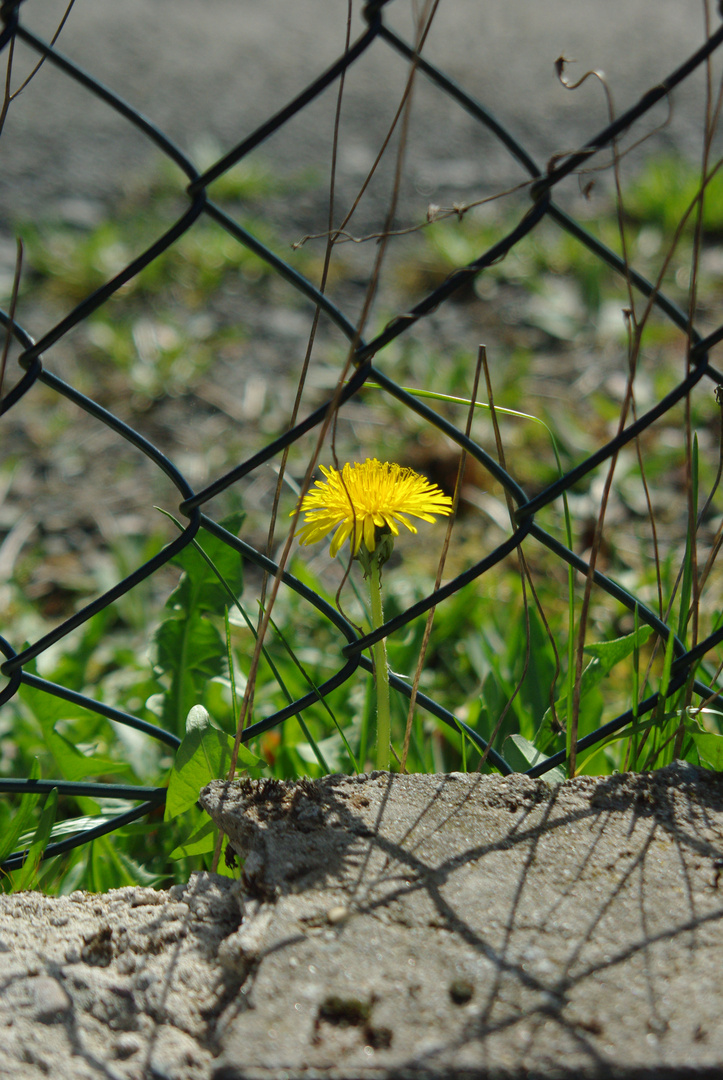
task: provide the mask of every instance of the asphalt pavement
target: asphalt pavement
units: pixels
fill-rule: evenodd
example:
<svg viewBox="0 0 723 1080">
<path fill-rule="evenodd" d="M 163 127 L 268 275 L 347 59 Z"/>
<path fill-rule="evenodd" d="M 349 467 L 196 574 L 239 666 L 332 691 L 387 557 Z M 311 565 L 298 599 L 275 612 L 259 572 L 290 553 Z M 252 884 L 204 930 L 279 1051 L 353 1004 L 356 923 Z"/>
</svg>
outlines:
<svg viewBox="0 0 723 1080">
<path fill-rule="evenodd" d="M 197 156 L 203 144 L 224 151 L 241 141 L 297 94 L 344 51 L 348 5 L 341 0 L 150 0 L 76 0 L 58 43 L 59 50 L 139 110 L 189 154 Z M 446 0 L 440 1 L 423 53 L 492 111 L 543 167 L 552 156 L 580 145 L 606 123 L 608 106 L 602 84 L 593 78 L 571 93 L 557 79 L 554 62 L 562 55 L 571 60 L 570 79 L 593 69 L 604 73 L 618 113 L 687 59 L 720 23 L 715 10 L 706 29 L 701 0 Z M 112 108 L 47 62 L 10 107 L 0 143 L 0 228 L 7 238 L 18 220 L 31 215 L 92 217 L 95 201 L 110 209 L 125 186 L 154 165 L 159 151 Z M 493 138 L 442 93 L 419 80 L 409 138 L 409 170 L 413 183 L 431 201 L 457 193 L 465 198 L 497 184 L 522 179 L 523 173 Z M 384 40 L 376 40 L 348 73 L 342 117 L 338 183 L 345 199 L 355 192 L 378 151 L 406 80 L 407 64 Z M 337 88 L 333 86 L 257 150 L 281 173 L 293 173 L 311 164 L 327 168 Z M 703 72 L 699 72 L 675 93 L 671 111 L 662 105 L 635 131 L 640 134 L 668 121 L 650 144 L 650 151 L 677 149 L 693 158 L 699 156 L 705 108 Z M 23 25 L 41 37 L 50 38 L 66 6 L 57 0 L 29 0 L 19 9 Z M 384 21 L 412 41 L 412 4 L 394 0 L 384 9 Z M 37 59 L 32 50 L 20 44 L 15 52 L 13 86 L 17 87 Z M 353 0 L 351 40 L 364 33 L 360 0 Z"/>
</svg>

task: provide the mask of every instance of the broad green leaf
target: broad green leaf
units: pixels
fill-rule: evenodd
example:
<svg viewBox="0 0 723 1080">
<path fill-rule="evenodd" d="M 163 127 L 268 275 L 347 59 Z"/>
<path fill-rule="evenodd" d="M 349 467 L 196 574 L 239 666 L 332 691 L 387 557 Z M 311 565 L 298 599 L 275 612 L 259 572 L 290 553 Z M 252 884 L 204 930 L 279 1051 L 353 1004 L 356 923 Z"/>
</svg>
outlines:
<svg viewBox="0 0 723 1080">
<path fill-rule="evenodd" d="M 18 692 L 18 696 L 28 711 L 41 726 L 44 732 L 60 720 L 73 718 L 78 715 L 81 710 L 63 699 L 52 694 L 45 693 L 36 688 L 22 682 Z"/>
<path fill-rule="evenodd" d="M 18 810 L 4 833 L 0 837 L 0 862 L 4 861 L 14 850 L 20 838 L 27 829 L 29 825 L 36 807 L 40 798 L 39 794 L 29 792 L 22 796 Z M 31 767 L 29 779 L 36 780 L 40 778 L 40 766 L 37 758 L 35 758 Z"/>
<path fill-rule="evenodd" d="M 223 641 L 218 631 L 210 621 L 196 614 L 188 617 L 167 619 L 157 630 L 154 639 L 156 658 L 155 669 L 158 676 L 171 673 L 171 685 L 163 698 L 162 720 L 167 728 L 180 733 L 189 710 L 202 697 L 206 683 L 213 677 L 224 674 L 226 670 L 226 659 Z"/>
<path fill-rule="evenodd" d="M 592 643 L 584 647 L 584 652 L 599 660 L 603 669 L 603 674 L 607 674 L 615 665 L 632 654 L 635 648 L 644 645 L 652 633 L 652 628 L 647 625 L 640 625 L 637 630 L 617 639 L 607 642 Z"/>
<path fill-rule="evenodd" d="M 158 674 L 177 671 L 181 667 L 195 673 L 196 677 L 200 676 L 209 678 L 225 672 L 225 653 L 221 636 L 210 621 L 197 615 L 193 615 L 188 618 L 173 617 L 161 624 L 155 635 L 156 658 L 155 667 Z M 184 713 L 184 719 L 187 714 L 188 708 Z"/>
<path fill-rule="evenodd" d="M 40 691 L 33 687 L 25 685 L 19 690 L 23 702 L 41 726 L 47 748 L 52 753 L 62 777 L 71 781 L 77 781 L 90 777 L 122 775 L 133 771 L 129 763 L 98 755 L 84 754 L 67 738 L 56 730 L 56 723 L 61 720 L 71 719 L 78 713 L 78 708 L 60 698 Z"/>
<path fill-rule="evenodd" d="M 632 654 L 635 649 L 645 644 L 652 632 L 651 626 L 643 625 L 630 634 L 608 642 L 593 643 L 584 647 L 584 652 L 593 658 L 581 674 L 580 697 L 581 702 L 606 677 L 614 666 Z M 558 719 L 561 723 L 566 721 L 568 700 L 566 693 L 555 702 L 555 709 Z M 549 730 L 553 714 L 550 708 L 544 714 L 538 737 Z"/>
<path fill-rule="evenodd" d="M 57 812 L 58 798 L 58 788 L 53 788 L 46 799 L 39 822 L 22 867 L 14 883 L 14 891 L 21 891 L 30 888 L 36 877 L 39 864 L 48 843 Z"/>
<path fill-rule="evenodd" d="M 211 780 L 222 778 L 228 773 L 234 742 L 233 737 L 214 727 L 205 728 L 193 727 L 183 739 L 177 751 L 169 783 L 165 815 L 167 821 L 188 809 L 196 803 L 201 789 Z M 244 746 L 239 747 L 238 763 L 243 767 L 263 764 L 260 760 Z"/>
<path fill-rule="evenodd" d="M 216 839 L 216 828 L 213 822 L 209 820 L 202 825 L 188 840 L 178 845 L 170 854 L 170 858 L 177 859 L 205 854 L 214 850 Z"/>
<path fill-rule="evenodd" d="M 168 821 L 196 804 L 200 790 L 211 780 L 221 778 L 228 771 L 233 747 L 232 737 L 210 726 L 206 729 L 193 728 L 183 739 L 177 751 L 170 778 L 166 803 L 165 817 Z"/>
<path fill-rule="evenodd" d="M 532 743 L 521 735 L 513 734 L 504 742 L 504 755 L 509 764 L 519 772 L 524 772 L 531 767 L 538 765 L 547 760 L 546 755 L 542 754 Z M 555 767 L 546 772 L 542 777 L 547 783 L 562 783 L 566 778 L 563 768 Z"/>
<path fill-rule="evenodd" d="M 112 821 L 118 816 L 118 812 L 112 813 L 108 812 L 95 815 L 70 818 L 56 822 L 53 826 L 50 839 L 54 842 L 59 841 Z M 33 836 L 33 831 L 29 830 L 19 837 L 19 844 L 21 848 L 29 845 Z M 128 802 L 128 806 L 133 805 Z"/>
<path fill-rule="evenodd" d="M 130 773 L 132 769 L 128 763 L 114 760 L 106 757 L 91 755 L 84 755 L 65 737 L 56 732 L 54 728 L 45 732 L 46 743 L 53 754 L 63 777 L 68 780 L 77 781 L 90 777 L 111 776 Z"/>
<path fill-rule="evenodd" d="M 199 612 L 209 612 L 220 614 L 232 602 L 227 589 L 219 577 L 219 573 L 234 596 L 240 597 L 243 586 L 243 566 L 241 557 L 238 552 L 209 532 L 201 529 L 197 536 L 197 542 L 213 565 L 203 557 L 194 544 L 190 544 L 172 561 L 182 567 L 184 572 L 178 585 L 166 603 L 167 608 L 181 609 L 187 614 Z M 245 515 L 238 511 L 219 523 L 234 536 L 239 532 Z"/>
<path fill-rule="evenodd" d="M 706 762 L 716 771 L 723 771 L 723 735 L 707 732 L 689 731 L 694 742 L 700 758 Z"/>
</svg>

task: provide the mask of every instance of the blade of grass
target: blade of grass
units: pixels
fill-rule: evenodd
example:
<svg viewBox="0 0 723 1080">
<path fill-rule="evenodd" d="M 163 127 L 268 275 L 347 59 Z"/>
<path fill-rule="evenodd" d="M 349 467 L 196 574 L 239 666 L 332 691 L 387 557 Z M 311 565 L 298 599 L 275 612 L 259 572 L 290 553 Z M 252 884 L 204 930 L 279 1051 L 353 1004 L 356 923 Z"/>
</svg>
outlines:
<svg viewBox="0 0 723 1080">
<path fill-rule="evenodd" d="M 16 845 L 27 829 L 32 816 L 40 798 L 40 794 L 29 793 L 22 795 L 17 813 L 12 819 L 5 833 L 0 838 L 0 865 L 12 853 Z M 40 768 L 38 759 L 34 758 L 30 773 L 29 780 L 35 780 L 40 778 Z"/>
<path fill-rule="evenodd" d="M 669 740 L 665 737 L 665 728 L 670 715 L 666 710 L 668 690 L 670 685 L 670 680 L 674 651 L 675 636 L 671 632 L 667 639 L 663 665 L 658 694 L 659 694 L 658 703 L 653 714 L 654 719 L 653 730 L 654 735 L 653 746 L 646 762 L 645 772 L 653 766 L 663 748 Z"/>
<path fill-rule="evenodd" d="M 691 611 L 691 602 L 693 575 L 694 546 L 696 542 L 699 462 L 697 433 L 693 438 L 690 468 L 691 499 L 692 511 L 689 515 L 684 558 L 683 563 L 683 574 L 679 598 L 678 635 L 684 642 Z"/>
<path fill-rule="evenodd" d="M 49 841 L 52 828 L 56 818 L 58 802 L 58 788 L 53 788 L 46 799 L 35 834 L 27 852 L 26 858 L 14 884 L 14 891 L 23 891 L 31 887 L 35 880 L 41 859 Z"/>
<path fill-rule="evenodd" d="M 282 643 L 292 661 L 297 668 L 311 690 L 317 693 L 319 702 L 329 716 L 342 740 L 355 773 L 359 773 L 360 769 L 345 735 L 333 711 L 324 697 L 318 694 L 318 688 L 294 652 L 286 637 L 271 617 L 269 623 Z"/>
<path fill-rule="evenodd" d="M 266 661 L 273 676 L 287 700 L 290 704 L 294 699 L 276 665 L 270 655 L 266 646 L 263 645 L 260 653 Z M 298 714 L 296 718 L 319 764 L 326 773 L 330 772 L 322 753 L 312 736 L 301 714 Z M 236 605 L 255 640 L 258 640 L 258 631 L 240 602 L 236 601 Z M 315 689 L 313 682 L 309 679 L 310 685 Z M 273 625 L 269 617 L 268 624 Z"/>
</svg>

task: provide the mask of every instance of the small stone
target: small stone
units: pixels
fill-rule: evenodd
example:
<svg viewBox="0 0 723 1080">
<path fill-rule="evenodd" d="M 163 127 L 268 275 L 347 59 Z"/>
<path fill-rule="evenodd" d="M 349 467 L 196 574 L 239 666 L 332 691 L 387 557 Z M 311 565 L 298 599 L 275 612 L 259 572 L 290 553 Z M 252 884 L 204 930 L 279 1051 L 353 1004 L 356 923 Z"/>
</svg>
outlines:
<svg viewBox="0 0 723 1080">
<path fill-rule="evenodd" d="M 468 1003 L 472 998 L 474 994 L 474 984 L 465 978 L 457 978 L 450 984 L 449 991 L 450 998 L 455 1005 L 463 1005 Z"/>
<path fill-rule="evenodd" d="M 72 1003 L 70 997 L 57 980 L 49 976 L 40 975 L 30 979 L 33 1004 L 32 1012 L 35 1020 L 47 1024 L 61 1022 L 70 1009 Z"/>
<path fill-rule="evenodd" d="M 327 920 L 332 925 L 337 925 L 346 921 L 349 916 L 349 909 L 344 906 L 340 905 L 330 908 L 327 912 Z"/>
<path fill-rule="evenodd" d="M 82 953 L 80 945 L 75 941 L 67 946 L 65 956 L 67 964 L 76 964 L 80 962 Z"/>
<path fill-rule="evenodd" d="M 149 1075 L 155 1080 L 193 1080 L 197 1077 L 208 1074 L 207 1056 L 195 1041 L 185 1032 L 167 1025 L 163 1025 L 158 1028 L 151 1050 Z"/>
<path fill-rule="evenodd" d="M 142 1044 L 137 1035 L 128 1032 L 124 1032 L 116 1039 L 114 1049 L 116 1058 L 122 1060 L 129 1058 L 140 1050 Z"/>
</svg>

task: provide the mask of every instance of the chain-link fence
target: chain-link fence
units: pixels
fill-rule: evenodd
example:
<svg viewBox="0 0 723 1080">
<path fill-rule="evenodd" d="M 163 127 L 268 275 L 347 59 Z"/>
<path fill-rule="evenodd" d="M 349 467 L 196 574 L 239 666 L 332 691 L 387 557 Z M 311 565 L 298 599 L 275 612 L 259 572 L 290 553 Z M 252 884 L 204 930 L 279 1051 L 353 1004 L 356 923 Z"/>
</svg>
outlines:
<svg viewBox="0 0 723 1080">
<path fill-rule="evenodd" d="M 34 661 L 76 629 L 162 569 L 204 529 L 252 564 L 281 581 L 319 611 L 347 641 L 340 649 L 338 671 L 322 685 L 245 728 L 247 741 L 295 716 L 362 670 L 371 671 L 370 645 L 404 627 L 484 575 L 532 538 L 668 642 L 673 634 L 672 661 L 666 694 L 673 695 L 693 677 L 693 693 L 706 703 L 715 699 L 716 690 L 693 675 L 699 663 L 723 638 L 722 627 L 688 649 L 669 624 L 642 601 L 566 546 L 538 523 L 539 514 L 603 464 L 613 462 L 620 451 L 687 396 L 698 383 L 720 384 L 723 377 L 709 362 L 710 349 L 723 338 L 723 327 L 701 337 L 691 323 L 691 316 L 566 213 L 552 200 L 558 184 L 611 148 L 676 87 L 707 62 L 723 43 L 723 29 L 717 29 L 697 52 L 581 147 L 542 168 L 484 106 L 424 58 L 424 50 L 401 39 L 384 21 L 392 0 L 375 0 L 364 7 L 365 32 L 309 87 L 203 172 L 156 126 L 22 23 L 23 3 L 6 0 L 1 6 L 0 52 L 20 42 L 135 128 L 186 176 L 184 209 L 163 233 L 148 239 L 145 250 L 78 303 L 35 342 L 9 311 L 0 312 L 2 323 L 20 351 L 21 376 L 13 382 L 11 369 L 6 370 L 1 411 L 5 417 L 41 387 L 70 401 L 140 453 L 176 487 L 184 526 L 177 538 L 40 639 L 21 646 L 9 628 L 0 643 L 5 658 L 0 703 L 8 703 L 23 684 L 134 729 L 175 749 L 180 742 L 176 734 L 35 674 Z M 386 48 L 416 79 L 426 79 L 500 142 L 526 175 L 531 204 L 515 225 L 468 265 L 458 267 L 410 309 L 391 319 L 380 333 L 368 340 L 359 333 L 357 321 L 210 198 L 209 188 L 329 88 L 334 88 L 369 49 Z M 594 452 L 531 498 L 501 463 L 440 413 L 401 387 L 384 369 L 385 349 L 499 261 L 544 220 L 554 223 L 624 278 L 682 332 L 689 345 L 685 372 L 674 386 Z M 261 259 L 344 334 L 350 345 L 350 367 L 330 399 L 238 465 L 196 490 L 178 466 L 120 418 L 45 367 L 42 357 L 165 253 L 204 216 Z M 478 561 L 372 633 L 363 635 L 333 606 L 261 551 L 228 532 L 204 512 L 208 504 L 307 434 L 321 429 L 370 382 L 454 443 L 500 484 L 514 507 L 514 525 L 506 539 Z M 0 780 L 0 791 L 46 793 L 56 787 L 62 794 L 134 800 L 136 807 L 46 848 L 50 856 L 136 820 L 164 802 L 165 788 L 21 778 Z M 577 751 L 596 745 L 657 708 L 657 692 L 578 741 Z M 465 732 L 498 771 L 513 771 L 501 753 L 470 727 Z M 458 717 L 419 691 L 415 704 L 458 730 L 465 726 Z M 564 749 L 528 770 L 531 776 L 542 775 L 565 761 Z M 410 683 L 393 674 L 392 687 L 409 698 Z M 5 860 L 8 871 L 22 864 L 23 851 Z"/>
</svg>

